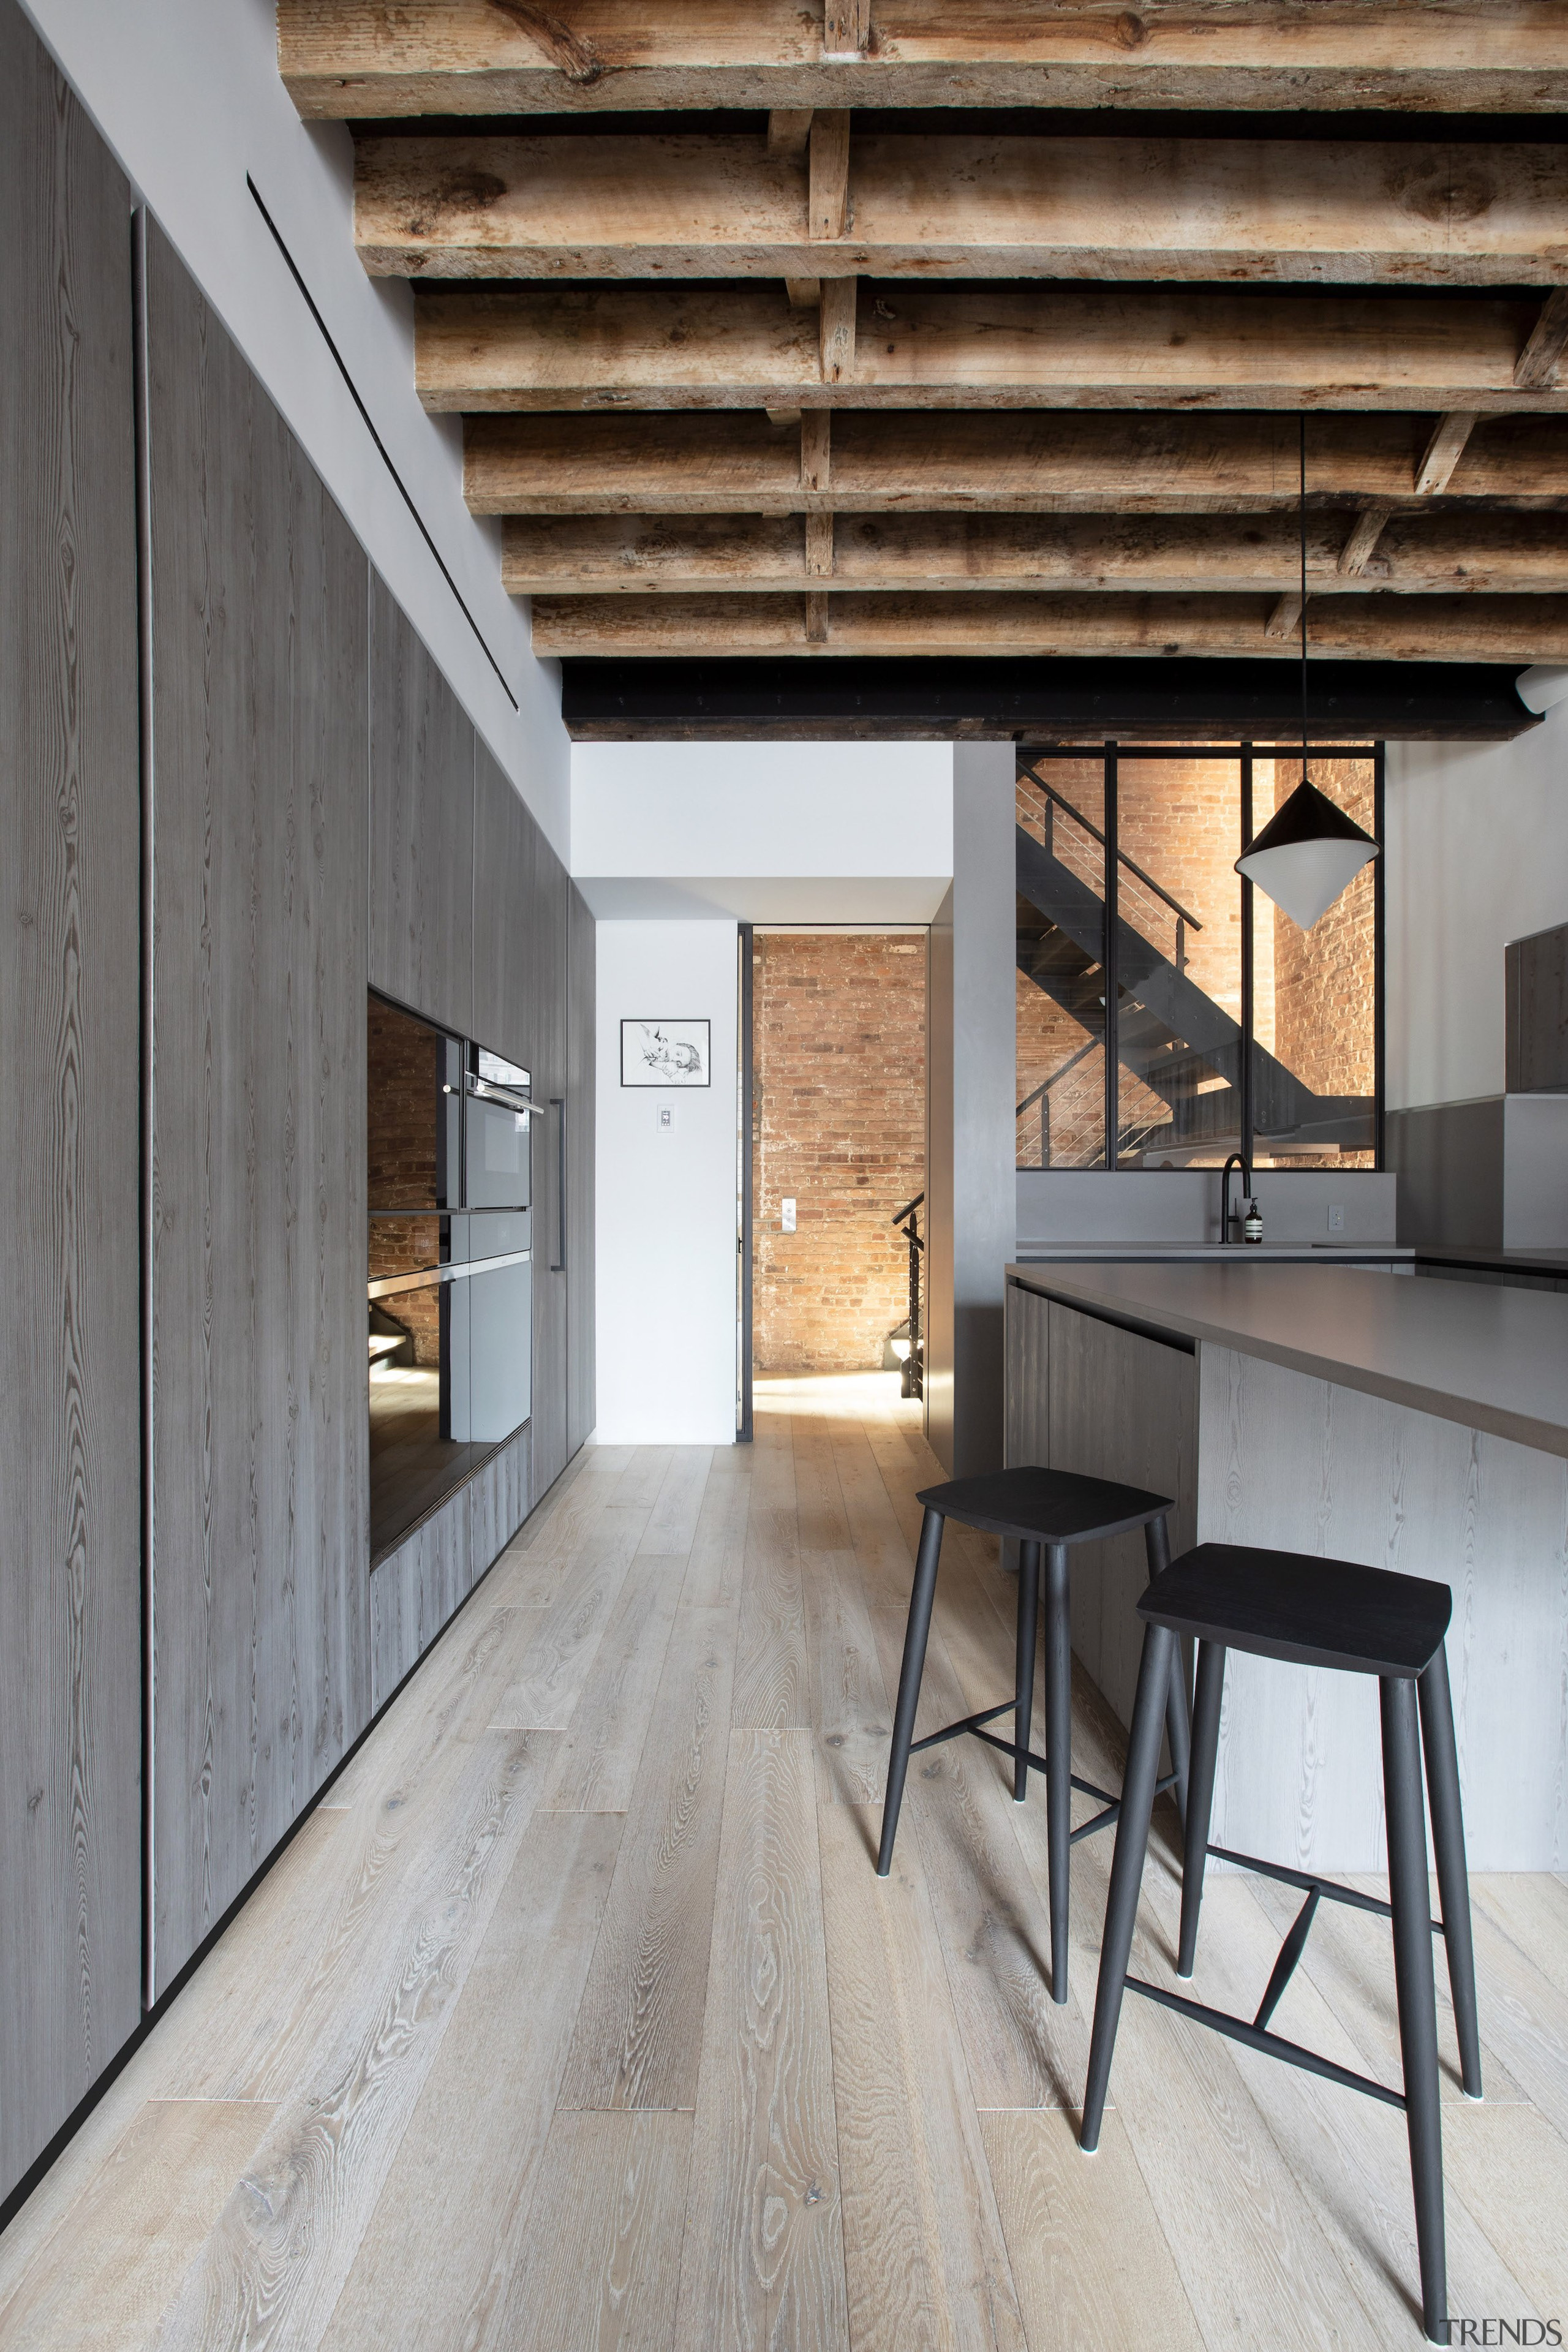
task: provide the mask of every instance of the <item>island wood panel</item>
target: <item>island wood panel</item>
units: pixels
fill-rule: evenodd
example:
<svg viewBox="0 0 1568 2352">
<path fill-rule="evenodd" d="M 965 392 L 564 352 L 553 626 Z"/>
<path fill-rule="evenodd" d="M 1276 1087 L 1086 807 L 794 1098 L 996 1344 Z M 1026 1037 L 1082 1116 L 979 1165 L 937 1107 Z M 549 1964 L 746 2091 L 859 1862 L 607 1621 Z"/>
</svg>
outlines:
<svg viewBox="0 0 1568 2352">
<path fill-rule="evenodd" d="M 155 1223 L 153 1260 L 153 1989 L 160 1993 L 270 1853 L 366 1721 L 370 1706 L 366 1362 L 363 1350 L 368 696 L 366 560 L 308 462 L 158 229 L 148 225 L 147 313 L 155 856 L 153 1082 Z"/>
<path fill-rule="evenodd" d="M 1049 1466 L 1124 1482 L 1173 1497 L 1169 1526 L 1173 1556 L 1194 1541 L 1198 1483 L 1198 1390 L 1195 1355 L 1051 1301 L 1049 1311 Z M 1143 1629 L 1135 1606 L 1148 1581 L 1145 1546 L 1142 1531 L 1099 1544 L 1074 1546 L 1070 1554 L 1074 1650 L 1123 1724 L 1130 1724 Z"/>
<path fill-rule="evenodd" d="M 575 1108 L 569 1087 L 569 1002 L 570 877 L 543 836 L 539 837 L 534 895 L 525 940 L 530 970 L 530 999 L 535 1045 L 535 1100 L 544 1102 L 547 1116 L 538 1126 L 534 1167 L 535 1251 L 533 1291 L 534 1351 L 532 1402 L 532 1466 L 534 1499 L 542 1496 L 569 1459 L 570 1234 L 566 1174 Z"/>
<path fill-rule="evenodd" d="M 467 1036 L 473 1024 L 473 907 L 475 731 L 447 681 L 384 584 L 373 571 L 370 584 L 370 981 L 388 996 Z"/>
<path fill-rule="evenodd" d="M 1198 1539 L 1302 1549 L 1445 1582 L 1454 1593 L 1447 1652 L 1454 1698 L 1468 1853 L 1472 1870 L 1563 1870 L 1568 1851 L 1568 1462 L 1510 1441 L 1205 1342 L 1200 1349 Z M 1379 1713 L 1373 1679 L 1233 1655 L 1228 1668 L 1213 1836 L 1218 1842 L 1310 1870 L 1381 1871 L 1384 1866 Z"/>
<path fill-rule="evenodd" d="M 1005 1391 L 1005 1464 L 1010 1467 L 1026 1465 L 1050 1466 L 1049 1335 L 1051 1308 L 1048 1299 L 1009 1280 L 1005 1294 L 1005 1348 L 1007 1366 Z"/>
<path fill-rule="evenodd" d="M 528 1515 L 531 1480 L 531 1424 L 527 1423 L 502 1443 L 461 1489 L 468 1508 L 469 1561 L 466 1594 L 498 1558 Z"/>
<path fill-rule="evenodd" d="M 140 2014 L 141 1853 L 138 857 L 140 835 L 130 190 L 17 7 L 5 0 L 0 9 L 0 829 L 5 844 L 6 919 L 0 936 L 0 1073 L 8 1125 L 0 1173 L 6 1246 L 0 1330 L 7 1372 L 0 1387 L 0 2133 L 2 2201 L 135 2027 Z"/>
<path fill-rule="evenodd" d="M 368 1581 L 371 1633 L 371 1703 L 373 1711 L 382 1707 L 460 1604 L 472 1584 L 472 1515 L 467 1486 L 452 1495 L 371 1571 Z"/>
<path fill-rule="evenodd" d="M 595 1272 L 596 922 L 579 889 L 573 884 L 568 899 L 568 1023 L 566 1200 L 568 1338 L 567 1454 L 574 1456 L 590 1434 L 595 1423 Z"/>
</svg>

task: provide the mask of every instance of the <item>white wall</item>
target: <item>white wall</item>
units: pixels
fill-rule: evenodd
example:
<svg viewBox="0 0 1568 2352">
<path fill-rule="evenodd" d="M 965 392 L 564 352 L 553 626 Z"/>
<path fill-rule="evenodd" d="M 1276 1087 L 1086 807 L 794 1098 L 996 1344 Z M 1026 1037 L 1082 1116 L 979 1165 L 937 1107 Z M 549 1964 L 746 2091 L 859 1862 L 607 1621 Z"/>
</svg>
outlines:
<svg viewBox="0 0 1568 2352">
<path fill-rule="evenodd" d="M 342 125 L 301 123 L 278 74 L 272 0 L 23 0 L 29 15 L 130 178 L 305 447 L 381 572 L 562 856 L 569 851 L 570 785 L 567 740 L 559 717 L 559 674 L 530 652 L 527 611 L 500 587 L 497 525 L 470 517 L 462 502 L 460 423 L 426 415 L 414 389 L 412 302 L 407 286 L 368 279 L 353 246 L 351 141 Z M 289 246 L 384 443 L 521 708 L 514 711 L 390 477 L 246 185 L 248 172 Z"/>
<path fill-rule="evenodd" d="M 952 871 L 952 748 L 942 743 L 581 743 L 572 748 L 573 872 L 589 904 L 600 917 L 684 917 L 721 914 L 753 922 L 930 922 Z"/>
<path fill-rule="evenodd" d="M 1568 701 L 1552 708 L 1540 727 L 1503 745 L 1389 744 L 1386 791 L 1387 1102 L 1395 1109 L 1501 1095 L 1505 1079 L 1504 943 L 1568 919 Z"/>
<path fill-rule="evenodd" d="M 602 920 L 597 927 L 596 1440 L 607 1444 L 730 1444 L 736 1435 L 737 929 L 733 920 Z M 711 1086 L 705 1089 L 622 1088 L 619 1024 L 623 1018 L 708 1018 L 711 1024 Z M 663 1134 L 656 1122 L 660 1105 L 673 1109 L 673 1129 Z"/>
</svg>

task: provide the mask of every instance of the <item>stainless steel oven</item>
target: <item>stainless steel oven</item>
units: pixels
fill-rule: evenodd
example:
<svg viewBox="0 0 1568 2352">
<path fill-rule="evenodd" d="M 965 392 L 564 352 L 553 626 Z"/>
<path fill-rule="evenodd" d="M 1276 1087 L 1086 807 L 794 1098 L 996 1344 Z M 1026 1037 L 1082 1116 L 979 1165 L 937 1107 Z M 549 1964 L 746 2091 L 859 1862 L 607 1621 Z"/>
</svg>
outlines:
<svg viewBox="0 0 1568 2352">
<path fill-rule="evenodd" d="M 369 1244 L 371 1553 L 373 1562 L 529 1419 L 531 1404 L 531 1098 L 528 1071 L 373 997 L 370 1014 Z"/>
</svg>

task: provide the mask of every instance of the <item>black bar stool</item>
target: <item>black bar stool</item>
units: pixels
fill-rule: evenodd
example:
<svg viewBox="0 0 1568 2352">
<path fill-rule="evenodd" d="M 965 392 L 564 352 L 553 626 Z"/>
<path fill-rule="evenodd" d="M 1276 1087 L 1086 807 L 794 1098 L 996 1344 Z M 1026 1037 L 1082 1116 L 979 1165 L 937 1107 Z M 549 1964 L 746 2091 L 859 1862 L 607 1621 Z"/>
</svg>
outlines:
<svg viewBox="0 0 1568 2352">
<path fill-rule="evenodd" d="M 1470 1913 L 1451 1700 L 1443 1644 L 1452 1605 L 1446 1585 L 1330 1559 L 1253 1548 L 1204 1544 L 1159 1575 L 1137 1606 L 1146 1623 L 1108 1904 L 1079 2141 L 1086 2152 L 1098 2147 L 1122 1993 L 1127 1987 L 1253 2048 L 1403 2109 L 1406 2117 L 1419 2252 L 1424 2326 L 1432 2342 L 1448 2342 L 1438 2068 L 1431 1934 L 1445 1937 L 1465 2092 L 1479 2099 L 1481 2084 Z M 1379 1677 L 1391 1903 L 1208 1843 L 1226 1649 Z M 1214 2010 L 1127 1974 L 1155 1784 L 1163 1694 L 1180 1634 L 1198 1642 L 1177 1973 L 1192 1975 L 1207 1854 L 1302 1888 L 1306 1895 L 1252 2021 Z M 1396 2092 L 1265 2029 L 1301 1956 L 1319 1901 L 1326 1896 L 1391 1918 L 1404 2089 Z M 1431 1920 L 1421 1783 L 1423 1745 L 1443 1918 Z"/>
<path fill-rule="evenodd" d="M 1073 1473 L 1022 1466 L 933 1486 L 917 1496 L 925 1511 L 912 1588 L 891 1743 L 878 1867 L 879 1876 L 889 1872 L 910 1755 L 967 1733 L 1015 1758 L 1014 1801 L 1024 1802 L 1030 1768 L 1047 1775 L 1047 1838 L 1053 2000 L 1062 2004 L 1067 1999 L 1069 1846 L 1116 1821 L 1121 1798 L 1070 1773 L 1070 1621 L 1068 1553 L 1069 1546 L 1143 1528 L 1151 1580 L 1170 1561 L 1166 1515 L 1174 1507 L 1169 1497 Z M 944 1523 L 946 1519 L 1020 1542 L 1015 1697 L 914 1741 L 912 1736 L 928 1640 Z M 1189 1707 L 1179 1657 L 1173 1656 L 1166 1676 L 1165 1717 L 1173 1769 L 1158 1788 L 1174 1787 L 1185 1812 Z M 1042 1546 L 1047 1555 L 1046 1661 L 1047 1756 L 1031 1753 L 1030 1741 Z M 1105 1809 L 1073 1832 L 1069 1826 L 1072 1788 L 1100 1799 Z M 1009 1709 L 1015 1714 L 1014 1740 L 1004 1740 L 983 1727 Z"/>
</svg>

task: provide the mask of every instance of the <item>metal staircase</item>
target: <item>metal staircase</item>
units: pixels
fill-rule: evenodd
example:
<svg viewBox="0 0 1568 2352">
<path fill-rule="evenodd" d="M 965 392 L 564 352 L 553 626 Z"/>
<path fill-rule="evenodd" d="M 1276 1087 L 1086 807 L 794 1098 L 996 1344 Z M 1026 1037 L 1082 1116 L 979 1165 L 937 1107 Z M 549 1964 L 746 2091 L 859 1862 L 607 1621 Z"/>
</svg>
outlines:
<svg viewBox="0 0 1568 2352">
<path fill-rule="evenodd" d="M 1186 975 L 1186 940 L 1201 921 L 1131 857 L 1118 851 L 1120 911 L 1116 923 L 1119 1063 L 1162 1108 L 1154 1116 L 1119 1122 L 1118 1165 L 1142 1156 L 1226 1150 L 1239 1147 L 1242 1026 Z M 1050 1152 L 1051 1127 L 1089 1087 L 1102 1102 L 1105 1037 L 1103 898 L 1089 877 L 1101 868 L 1106 837 L 1057 788 L 1031 776 L 1018 782 L 1038 833 L 1021 823 L 1016 829 L 1017 898 L 1016 966 L 1087 1034 L 1078 1051 L 1019 1105 L 1019 1165 L 1071 1165 L 1073 1160 Z M 1306 1150 L 1365 1144 L 1370 1105 L 1361 1097 L 1319 1097 L 1263 1047 L 1254 1045 L 1252 1073 L 1254 1127 L 1273 1144 Z M 1169 954 L 1149 933 L 1171 933 Z M 1079 1164 L 1098 1163 L 1099 1148 Z"/>
</svg>

